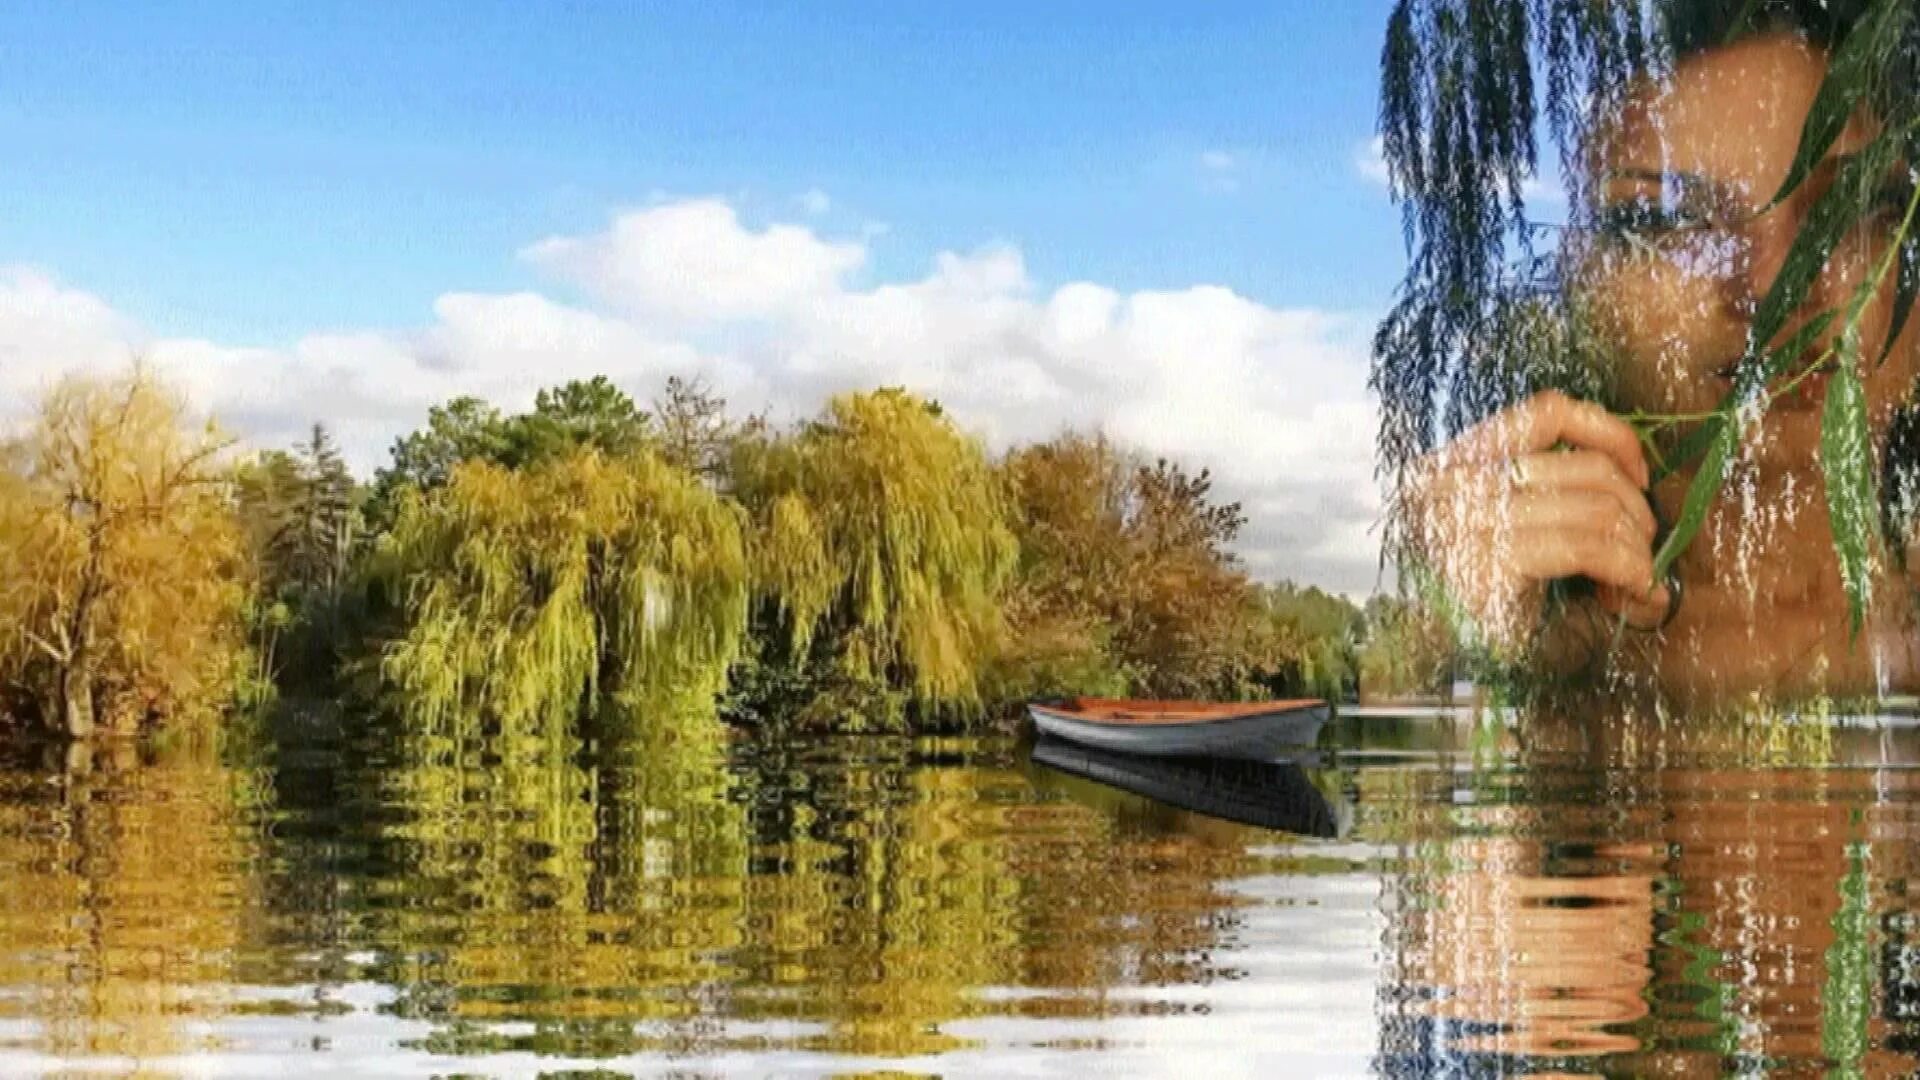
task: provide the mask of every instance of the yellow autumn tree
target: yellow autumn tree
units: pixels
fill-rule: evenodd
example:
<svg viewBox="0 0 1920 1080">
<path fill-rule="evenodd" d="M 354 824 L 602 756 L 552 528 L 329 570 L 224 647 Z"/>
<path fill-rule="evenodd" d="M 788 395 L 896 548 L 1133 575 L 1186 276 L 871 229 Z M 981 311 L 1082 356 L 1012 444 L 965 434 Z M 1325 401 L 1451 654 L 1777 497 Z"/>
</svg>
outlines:
<svg viewBox="0 0 1920 1080">
<path fill-rule="evenodd" d="M 232 508 L 226 439 L 210 424 L 192 424 L 183 400 L 142 367 L 114 377 L 71 376 L 53 387 L 24 432 L 0 445 L 0 712 L 83 738 L 102 727 L 125 732 L 165 722 L 206 721 L 233 697 L 245 647 L 243 616 L 250 594 L 250 568 Z"/>
<path fill-rule="evenodd" d="M 742 696 L 790 699 L 754 703 L 768 714 L 797 714 L 805 722 L 897 728 L 910 708 L 917 714 L 977 715 L 981 701 L 978 673 L 1001 634 L 1000 599 L 1017 555 L 1002 492 L 981 444 L 957 428 L 937 406 L 896 388 L 833 398 L 822 417 L 789 434 L 743 436 L 733 448 L 729 479 L 733 493 L 753 518 L 752 555 L 763 620 L 757 627 L 762 669 L 778 669 L 763 685 L 787 685 L 771 695 L 756 686 Z"/>
<path fill-rule="evenodd" d="M 1048 442 L 1020 448 L 1004 458 L 999 469 L 1012 501 L 1021 565 L 1006 605 L 1013 633 L 995 668 L 1008 697 L 1038 692 L 1114 693 L 1123 690 L 1163 697 L 1237 696 L 1249 690 L 1249 636 L 1254 589 L 1230 548 L 1245 520 L 1237 503 L 1215 502 L 1210 474 L 1191 475 L 1166 459 L 1148 464 L 1101 437 L 1069 433 Z"/>
</svg>

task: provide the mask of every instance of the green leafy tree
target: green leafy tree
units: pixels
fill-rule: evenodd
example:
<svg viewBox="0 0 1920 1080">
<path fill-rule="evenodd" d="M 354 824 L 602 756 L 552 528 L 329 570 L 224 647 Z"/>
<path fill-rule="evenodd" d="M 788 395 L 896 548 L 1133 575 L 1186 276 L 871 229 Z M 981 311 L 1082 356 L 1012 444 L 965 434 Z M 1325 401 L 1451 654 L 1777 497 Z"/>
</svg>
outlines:
<svg viewBox="0 0 1920 1080">
<path fill-rule="evenodd" d="M 596 709 L 602 694 L 645 700 L 712 699 L 739 648 L 747 613 L 749 578 L 740 514 L 689 476 L 646 451 L 614 460 L 587 447 L 516 471 L 479 459 L 455 465 L 446 484 L 432 491 L 407 490 L 375 571 L 400 600 L 401 626 L 385 653 L 384 670 L 416 730 L 461 731 L 494 722 L 512 731 L 562 733 Z"/>
<path fill-rule="evenodd" d="M 462 396 L 430 409 L 426 427 L 396 440 L 392 448 L 390 465 L 376 473 L 370 504 L 370 518 L 379 528 L 391 528 L 398 511 L 402 489 L 430 491 L 447 484 L 456 465 L 468 460 L 502 461 L 507 457 L 512 443 L 508 424 L 495 407 L 476 397 Z"/>
<path fill-rule="evenodd" d="M 289 451 L 267 450 L 235 471 L 238 510 L 257 566 L 260 590 L 250 618 L 262 679 L 273 682 L 288 674 L 280 665 L 288 654 L 296 660 L 292 673 L 304 677 L 320 675 L 338 649 L 343 630 L 342 611 L 350 597 L 348 581 L 356 554 L 366 541 L 360 492 L 324 425 L 315 424 L 308 440 Z M 282 654 L 282 637 L 291 632 L 294 638 L 291 653 Z"/>
<path fill-rule="evenodd" d="M 638 452 L 652 443 L 651 418 L 623 391 L 602 375 L 588 380 L 577 380 L 537 393 L 534 410 L 505 423 L 506 442 L 499 459 L 510 465 L 530 465 L 583 447 L 591 447 L 610 457 L 621 457 Z"/>
<path fill-rule="evenodd" d="M 369 503 L 368 518 L 382 529 L 393 525 L 403 487 L 428 492 L 447 484 L 455 467 L 465 461 L 485 461 L 512 468 L 535 465 L 589 446 L 610 457 L 624 457 L 652 446 L 651 419 L 632 399 L 603 375 L 539 391 L 531 412 L 509 416 L 479 398 L 462 396 L 430 409 L 427 426 L 394 442 L 391 465 L 376 474 Z"/>
<path fill-rule="evenodd" d="M 362 532 L 355 484 L 324 425 L 315 424 L 307 442 L 290 451 L 267 451 L 239 472 L 238 483 L 240 506 L 262 562 L 262 585 L 271 593 L 290 592 L 330 596 L 338 592 L 344 580 L 352 551 Z"/>
<path fill-rule="evenodd" d="M 763 434 L 738 441 L 729 467 L 736 495 L 750 515 L 763 665 L 800 673 L 806 700 L 734 700 L 733 715 L 803 715 L 805 721 L 897 727 L 911 708 L 923 716 L 977 714 L 981 706 L 979 671 L 1001 634 L 1000 596 L 1017 553 L 1000 487 L 981 447 L 924 400 L 889 389 L 835 398 L 821 418 L 788 435 Z"/>
<path fill-rule="evenodd" d="M 1253 597 L 1254 679 L 1272 695 L 1284 697 L 1308 696 L 1338 701 L 1357 691 L 1359 671 L 1358 643 L 1363 629 L 1363 613 L 1344 597 L 1286 582 L 1259 587 Z"/>
<path fill-rule="evenodd" d="M 1450 679 L 1456 662 L 1456 645 L 1449 625 L 1429 606 L 1385 594 L 1370 598 L 1364 610 L 1364 630 L 1355 661 L 1358 690 L 1362 701 L 1439 692 Z"/>
</svg>

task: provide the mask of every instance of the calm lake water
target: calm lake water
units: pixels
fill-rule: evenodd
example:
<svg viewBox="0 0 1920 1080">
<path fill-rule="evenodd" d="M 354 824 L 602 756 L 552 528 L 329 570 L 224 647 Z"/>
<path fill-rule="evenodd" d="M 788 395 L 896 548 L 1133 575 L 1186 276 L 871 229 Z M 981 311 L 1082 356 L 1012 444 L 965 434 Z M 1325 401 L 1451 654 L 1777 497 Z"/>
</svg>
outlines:
<svg viewBox="0 0 1920 1080">
<path fill-rule="evenodd" d="M 0 770 L 0 1074 L 692 1076 L 716 1075 L 1237 1076 L 1823 1073 L 1909 1076 L 1920 1062 L 1920 733 L 1910 723 L 1700 732 L 1540 722 L 1523 750 L 1498 726 L 1379 718 L 1339 720 L 1303 765 L 1131 777 L 1188 802 L 1212 798 L 1266 825 L 1231 823 L 1060 771 L 1017 740 L 824 739 L 772 748 L 678 744 L 620 748 L 398 739 L 390 733 L 329 740 L 304 730 L 255 751 L 97 752 L 88 760 L 18 752 Z M 1121 765 L 1041 752 L 1082 772 Z"/>
</svg>

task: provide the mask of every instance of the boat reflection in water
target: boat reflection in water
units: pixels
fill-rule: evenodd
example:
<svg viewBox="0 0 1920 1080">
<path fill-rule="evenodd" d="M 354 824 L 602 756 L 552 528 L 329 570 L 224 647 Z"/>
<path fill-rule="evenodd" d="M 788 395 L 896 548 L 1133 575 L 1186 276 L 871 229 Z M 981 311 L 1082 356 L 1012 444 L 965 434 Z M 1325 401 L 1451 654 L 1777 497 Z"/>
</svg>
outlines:
<svg viewBox="0 0 1920 1080">
<path fill-rule="evenodd" d="M 1031 750 L 1032 761 L 1049 768 L 1142 796 L 1176 808 L 1211 817 L 1311 837 L 1332 838 L 1343 834 L 1351 819 L 1350 809 L 1329 799 L 1296 761 L 1260 761 L 1227 758 L 1148 756 L 1115 752 L 1042 736 Z"/>
</svg>

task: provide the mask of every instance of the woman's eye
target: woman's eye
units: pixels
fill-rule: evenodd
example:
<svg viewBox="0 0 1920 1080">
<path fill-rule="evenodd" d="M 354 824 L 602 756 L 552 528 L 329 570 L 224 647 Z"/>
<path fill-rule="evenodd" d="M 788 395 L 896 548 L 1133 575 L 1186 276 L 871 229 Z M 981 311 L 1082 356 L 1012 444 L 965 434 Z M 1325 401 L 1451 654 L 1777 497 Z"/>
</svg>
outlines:
<svg viewBox="0 0 1920 1080">
<path fill-rule="evenodd" d="M 1710 212 L 1686 202 L 1668 204 L 1652 199 L 1641 198 L 1612 203 L 1599 208 L 1595 225 L 1602 234 L 1621 239 L 1633 238 L 1650 239 L 1673 233 L 1712 227 L 1714 217 Z"/>
<path fill-rule="evenodd" d="M 1904 219 L 1914 195 L 1914 185 L 1910 181 L 1886 185 L 1877 194 L 1871 212 L 1874 217 L 1897 224 Z"/>
</svg>

